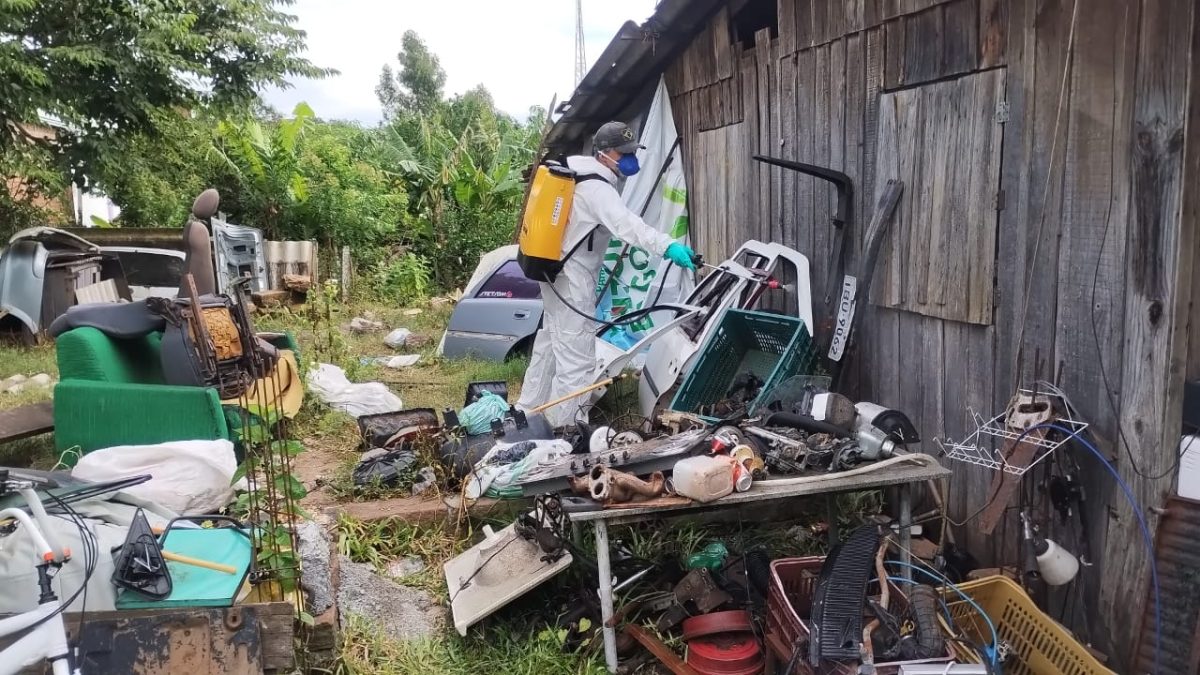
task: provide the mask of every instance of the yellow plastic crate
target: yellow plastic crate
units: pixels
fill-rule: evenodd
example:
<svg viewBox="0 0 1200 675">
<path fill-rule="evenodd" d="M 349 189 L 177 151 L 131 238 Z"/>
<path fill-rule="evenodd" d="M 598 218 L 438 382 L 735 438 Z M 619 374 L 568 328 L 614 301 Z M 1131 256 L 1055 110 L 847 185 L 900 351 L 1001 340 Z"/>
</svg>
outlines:
<svg viewBox="0 0 1200 675">
<path fill-rule="evenodd" d="M 957 586 L 977 603 L 991 619 L 1001 641 L 1008 644 L 1011 652 L 1003 664 L 1004 675 L 1117 675 L 1105 667 L 1063 627 L 1039 609 L 1021 586 L 1005 576 L 992 576 Z M 981 645 L 990 644 L 992 637 L 988 626 L 975 609 L 952 589 L 942 588 L 942 593 L 955 624 L 968 638 Z"/>
</svg>

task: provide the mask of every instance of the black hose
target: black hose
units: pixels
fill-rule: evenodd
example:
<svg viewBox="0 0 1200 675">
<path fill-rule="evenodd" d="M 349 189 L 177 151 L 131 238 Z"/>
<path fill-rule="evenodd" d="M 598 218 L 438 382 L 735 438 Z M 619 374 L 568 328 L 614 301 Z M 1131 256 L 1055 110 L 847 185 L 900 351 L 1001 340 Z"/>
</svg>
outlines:
<svg viewBox="0 0 1200 675">
<path fill-rule="evenodd" d="M 775 412 L 764 419 L 763 426 L 768 427 L 787 427 L 799 429 L 813 433 L 823 433 L 832 435 L 839 438 L 851 438 L 852 434 L 847 430 L 832 424 L 818 420 L 810 416 L 786 412 Z"/>
</svg>

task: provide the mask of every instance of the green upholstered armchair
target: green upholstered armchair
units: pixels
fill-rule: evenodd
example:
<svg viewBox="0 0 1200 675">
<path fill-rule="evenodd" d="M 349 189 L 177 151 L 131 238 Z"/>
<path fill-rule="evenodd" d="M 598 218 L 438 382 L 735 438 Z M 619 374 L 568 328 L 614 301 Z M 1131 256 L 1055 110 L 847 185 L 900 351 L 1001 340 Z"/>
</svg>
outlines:
<svg viewBox="0 0 1200 675">
<path fill-rule="evenodd" d="M 114 339 L 92 327 L 79 327 L 57 336 L 56 349 L 60 380 L 54 390 L 54 412 L 56 447 L 60 452 L 74 447 L 82 454 L 105 447 L 183 440 L 234 439 L 215 388 L 166 385 L 160 365 L 161 332 L 134 339 Z M 280 347 L 296 349 L 291 335 L 273 341 Z"/>
</svg>

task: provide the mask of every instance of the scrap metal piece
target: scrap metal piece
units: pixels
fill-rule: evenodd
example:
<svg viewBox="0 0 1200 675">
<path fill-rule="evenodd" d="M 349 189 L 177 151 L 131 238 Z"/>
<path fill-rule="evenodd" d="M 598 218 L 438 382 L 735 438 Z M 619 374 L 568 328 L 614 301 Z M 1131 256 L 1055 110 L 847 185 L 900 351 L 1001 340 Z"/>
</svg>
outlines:
<svg viewBox="0 0 1200 675">
<path fill-rule="evenodd" d="M 568 551 L 553 561 L 545 554 L 538 543 L 518 535 L 515 524 L 496 532 L 485 526 L 485 540 L 444 564 L 444 571 L 451 600 L 451 607 L 455 628 L 464 637 L 468 628 L 566 569 L 574 559 Z"/>
<path fill-rule="evenodd" d="M 697 671 L 685 663 L 679 656 L 660 640 L 636 624 L 629 624 L 624 628 L 624 632 L 638 642 L 652 654 L 669 670 L 675 675 L 698 675 Z"/>
<path fill-rule="evenodd" d="M 650 499 L 660 496 L 664 493 L 666 482 L 664 474 L 660 471 L 652 473 L 648 481 L 644 481 L 631 474 L 616 470 L 603 465 L 594 465 L 589 474 L 589 494 L 595 500 L 606 504 L 630 502 L 639 497 Z M 577 479 L 571 484 L 574 490 L 578 484 Z"/>
<path fill-rule="evenodd" d="M 863 634 L 863 611 L 866 595 L 866 585 L 880 541 L 879 528 L 873 524 L 857 528 L 846 541 L 834 548 L 823 564 L 814 592 L 810 625 L 809 662 L 814 668 L 819 667 L 822 659 L 852 660 L 860 658 L 860 645 Z"/>
<path fill-rule="evenodd" d="M 717 585 L 710 572 L 707 568 L 699 568 L 689 572 L 673 589 L 678 603 L 682 604 L 693 602 L 700 613 L 707 613 L 732 600 L 731 596 Z"/>
<path fill-rule="evenodd" d="M 597 453 L 567 455 L 559 459 L 538 466 L 524 476 L 519 484 L 525 497 L 571 489 L 571 478 L 579 474 L 579 465 L 587 469 L 597 464 L 620 469 L 632 474 L 643 475 L 658 471 L 670 470 L 677 460 L 689 455 L 699 448 L 707 433 L 705 429 L 696 429 L 673 436 L 658 438 Z"/>
</svg>

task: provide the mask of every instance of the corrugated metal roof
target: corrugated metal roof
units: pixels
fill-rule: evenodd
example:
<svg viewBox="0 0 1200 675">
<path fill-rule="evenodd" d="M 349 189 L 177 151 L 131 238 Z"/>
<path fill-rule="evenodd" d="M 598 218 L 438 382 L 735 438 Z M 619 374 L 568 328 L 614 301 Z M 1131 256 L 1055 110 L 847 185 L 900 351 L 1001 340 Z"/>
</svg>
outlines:
<svg viewBox="0 0 1200 675">
<path fill-rule="evenodd" d="M 1197 618 L 1200 611 L 1200 502 L 1175 496 L 1167 499 L 1166 514 L 1160 519 L 1156 541 L 1156 559 L 1160 584 L 1162 617 L 1161 673 L 1196 673 L 1200 667 L 1200 625 Z M 1153 591 L 1147 593 L 1141 629 L 1138 637 L 1135 673 L 1154 672 L 1155 629 Z"/>
<path fill-rule="evenodd" d="M 550 154 L 575 152 L 583 146 L 587 138 L 598 126 L 619 116 L 640 95 L 659 78 L 674 59 L 704 27 L 713 14 L 723 4 L 723 0 L 662 0 L 654 13 L 642 26 L 630 20 L 624 24 L 568 100 L 559 107 L 562 113 L 547 137 L 547 148 Z"/>
</svg>

